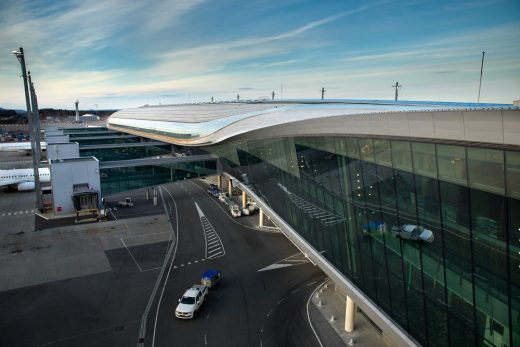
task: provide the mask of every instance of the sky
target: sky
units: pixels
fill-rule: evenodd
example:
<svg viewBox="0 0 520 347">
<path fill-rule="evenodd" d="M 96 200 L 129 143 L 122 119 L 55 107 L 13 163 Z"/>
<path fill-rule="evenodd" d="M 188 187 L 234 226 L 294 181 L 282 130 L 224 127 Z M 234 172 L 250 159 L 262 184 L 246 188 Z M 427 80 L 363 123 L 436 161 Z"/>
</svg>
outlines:
<svg viewBox="0 0 520 347">
<path fill-rule="evenodd" d="M 23 46 L 27 66 L 32 75 L 40 108 L 74 108 L 74 100 L 79 99 L 80 109 L 116 109 L 163 104 L 233 100 L 239 95 L 241 100 L 269 98 L 274 90 L 276 99 L 320 98 L 324 87 L 326 99 L 394 99 L 394 83 L 400 83 L 399 100 L 477 102 L 482 56 L 485 51 L 480 101 L 484 103 L 510 103 L 520 98 L 520 0 L 440 0 L 364 1 L 342 0 L 311 1 L 301 0 L 218 0 L 162 0 L 146 1 L 124 0 L 20 0 L 14 1 L 0 0 L 0 108 L 26 109 L 20 64 L 12 52 Z"/>
</svg>

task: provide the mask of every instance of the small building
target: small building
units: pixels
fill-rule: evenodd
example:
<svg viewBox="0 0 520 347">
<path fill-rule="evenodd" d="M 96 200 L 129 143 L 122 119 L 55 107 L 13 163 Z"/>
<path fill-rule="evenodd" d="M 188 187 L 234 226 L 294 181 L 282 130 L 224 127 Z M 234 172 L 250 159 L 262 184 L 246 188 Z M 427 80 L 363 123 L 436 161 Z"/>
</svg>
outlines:
<svg viewBox="0 0 520 347">
<path fill-rule="evenodd" d="M 78 221 L 82 215 L 83 216 L 99 217 L 99 209 L 101 205 L 101 196 L 100 192 L 101 188 L 99 170 L 99 161 L 94 157 L 85 157 L 81 158 L 69 158 L 53 160 L 50 161 L 50 168 L 52 183 L 54 214 L 59 215 L 75 214 Z"/>
</svg>

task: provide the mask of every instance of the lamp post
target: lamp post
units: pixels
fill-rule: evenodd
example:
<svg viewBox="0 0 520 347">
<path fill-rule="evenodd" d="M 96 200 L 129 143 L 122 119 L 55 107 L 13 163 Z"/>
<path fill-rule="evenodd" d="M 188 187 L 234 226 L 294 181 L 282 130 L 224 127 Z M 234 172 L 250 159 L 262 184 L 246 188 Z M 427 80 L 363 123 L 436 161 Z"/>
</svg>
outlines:
<svg viewBox="0 0 520 347">
<path fill-rule="evenodd" d="M 13 51 L 13 53 L 21 64 L 22 73 L 22 77 L 24 82 L 24 88 L 26 103 L 28 122 L 29 120 L 29 126 L 31 137 L 31 148 L 33 155 L 33 167 L 36 196 L 37 207 L 39 211 L 43 211 L 43 205 L 42 201 L 40 181 L 39 176 L 38 164 L 39 153 L 37 153 L 37 149 L 36 142 L 37 140 L 39 143 L 39 134 L 35 135 L 35 120 L 33 116 L 34 113 L 31 107 L 31 100 L 28 82 L 28 78 L 26 68 L 24 53 L 21 46 L 18 51 Z M 37 104 L 36 100 L 34 98 L 32 101 L 32 105 Z"/>
</svg>

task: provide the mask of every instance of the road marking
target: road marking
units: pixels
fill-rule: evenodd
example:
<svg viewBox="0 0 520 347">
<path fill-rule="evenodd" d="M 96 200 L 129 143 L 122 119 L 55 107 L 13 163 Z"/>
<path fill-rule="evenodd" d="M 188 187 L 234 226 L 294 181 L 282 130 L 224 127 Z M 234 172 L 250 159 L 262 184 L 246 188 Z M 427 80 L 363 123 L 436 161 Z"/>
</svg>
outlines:
<svg viewBox="0 0 520 347">
<path fill-rule="evenodd" d="M 272 270 L 277 269 L 309 263 L 309 260 L 301 253 L 296 253 L 279 261 L 275 263 L 258 270 L 256 271 L 258 272 Z"/>
<path fill-rule="evenodd" d="M 309 324 L 320 346 L 323 347 L 323 345 L 313 325 L 310 317 L 309 308 L 309 304 L 311 300 L 311 298 L 315 295 L 316 291 L 328 281 L 328 279 L 327 279 L 320 285 L 316 287 L 309 297 L 307 301 L 306 309 L 307 311 L 307 316 Z M 317 283 L 316 281 L 306 285 L 308 286 Z"/>
<path fill-rule="evenodd" d="M 279 300 L 277 302 L 278 305 L 284 301 L 285 299 L 285 297 L 284 297 Z"/>
<path fill-rule="evenodd" d="M 195 206 L 197 210 L 201 223 L 204 235 L 205 241 L 205 252 L 206 258 L 215 258 L 220 257 L 225 255 L 225 251 L 223 243 L 218 234 L 202 211 L 197 203 L 195 201 Z M 211 245 L 209 244 L 211 240 Z"/>
<path fill-rule="evenodd" d="M 130 255 L 132 259 L 137 266 L 140 272 L 144 272 L 143 271 L 139 265 L 130 251 L 127 246 L 123 239 L 124 238 L 120 238 L 121 241 L 126 249 Z"/>
<path fill-rule="evenodd" d="M 204 337 L 205 345 L 207 345 L 207 336 L 205 332 Z"/>
<path fill-rule="evenodd" d="M 296 292 L 300 291 L 300 288 L 298 288 L 296 289 L 291 292 L 291 294 L 295 294 Z"/>
<path fill-rule="evenodd" d="M 272 312 L 272 309 L 270 309 L 266 316 L 269 317 Z"/>
<path fill-rule="evenodd" d="M 164 283 L 159 298 L 156 310 L 153 329 L 152 342 L 152 347 L 155 345 L 155 336 L 158 317 L 160 307 L 165 288 L 171 271 L 176 254 L 178 245 L 178 236 L 179 230 L 177 204 L 176 206 L 175 200 L 169 191 L 165 187 L 160 186 L 159 189 L 164 208 L 165 208 L 164 199 L 162 191 L 162 188 L 164 188 L 171 198 L 175 206 L 175 217 L 176 223 L 175 234 L 175 242 L 172 242 L 165 257 L 163 265 L 157 279 L 153 290 L 142 317 L 139 333 L 139 340 L 144 341 L 146 334 L 146 322 L 148 313 L 155 298 L 156 292 L 165 270 L 168 266 L 168 271 L 165 278 Z M 169 222 L 171 228 L 172 236 L 174 232 L 173 228 Z M 168 261 L 171 254 L 171 259 L 169 267 L 168 265 Z M 170 222 L 169 214 L 168 216 L 168 221 Z"/>
<path fill-rule="evenodd" d="M 317 283 L 317 281 L 316 281 L 306 284 L 307 287 Z"/>
</svg>

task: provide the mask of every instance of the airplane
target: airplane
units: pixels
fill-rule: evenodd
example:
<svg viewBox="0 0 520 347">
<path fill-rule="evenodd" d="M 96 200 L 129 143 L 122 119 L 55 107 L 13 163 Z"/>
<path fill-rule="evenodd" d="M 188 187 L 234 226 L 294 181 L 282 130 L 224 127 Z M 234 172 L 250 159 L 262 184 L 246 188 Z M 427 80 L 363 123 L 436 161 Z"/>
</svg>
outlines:
<svg viewBox="0 0 520 347">
<path fill-rule="evenodd" d="M 28 169 L 22 169 L 0 170 L 0 187 L 16 188 L 19 191 L 27 191 L 35 189 L 34 172 L 32 168 Z M 41 183 L 47 183 L 51 181 L 50 171 L 49 168 L 39 168 L 39 175 Z"/>
<path fill-rule="evenodd" d="M 4 143 L 0 143 L 0 151 L 10 151 L 25 152 L 29 153 L 31 150 L 31 142 L 29 141 L 27 142 L 18 142 Z M 46 150 L 46 147 L 47 143 L 43 141 L 40 144 L 41 150 Z"/>
</svg>

